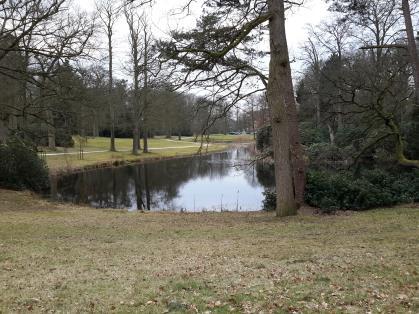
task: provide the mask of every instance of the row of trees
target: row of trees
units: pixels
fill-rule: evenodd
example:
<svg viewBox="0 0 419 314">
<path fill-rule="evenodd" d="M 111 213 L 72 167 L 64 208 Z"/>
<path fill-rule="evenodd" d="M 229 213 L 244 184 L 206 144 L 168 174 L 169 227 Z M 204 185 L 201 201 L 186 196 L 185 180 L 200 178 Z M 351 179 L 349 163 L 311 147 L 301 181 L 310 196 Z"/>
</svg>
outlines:
<svg viewBox="0 0 419 314">
<path fill-rule="evenodd" d="M 402 165 L 417 167 L 419 155 L 417 138 L 419 133 L 418 124 L 417 53 L 410 11 L 409 1 L 389 1 L 352 2 L 348 1 L 334 2 L 331 8 L 335 13 L 333 20 L 312 28 L 310 37 L 303 48 L 306 67 L 297 89 L 298 100 L 303 108 L 302 112 L 303 128 L 306 132 L 306 141 L 308 145 L 318 142 L 325 142 L 351 150 L 356 162 L 367 156 L 372 156 L 380 151 Z"/>
<path fill-rule="evenodd" d="M 0 78 L 0 140 L 4 143 L 10 134 L 17 134 L 54 150 L 56 146 L 71 146 L 71 135 L 110 135 L 110 151 L 115 151 L 115 135 L 133 138 L 133 152 L 138 154 L 140 147 L 140 134 L 144 140 L 143 150 L 147 152 L 147 137 L 154 134 L 172 136 L 200 134 L 206 127 L 210 108 L 206 105 L 210 100 L 179 92 L 170 84 L 170 70 L 163 69 L 156 43 L 145 12 L 149 1 L 126 3 L 122 1 L 98 0 L 96 14 L 90 15 L 70 9 L 68 0 L 15 0 L 0 2 Z M 124 71 L 133 79 L 128 81 L 114 78 L 114 59 L 113 36 L 115 24 L 119 19 L 125 19 L 129 30 L 127 40 L 130 45 L 130 57 Z M 227 132 L 238 127 L 234 120 L 235 115 L 231 115 L 210 127 L 213 132 Z M 107 64 L 97 61 L 100 39 L 104 31 L 107 44 L 106 55 L 103 59 Z"/>
</svg>

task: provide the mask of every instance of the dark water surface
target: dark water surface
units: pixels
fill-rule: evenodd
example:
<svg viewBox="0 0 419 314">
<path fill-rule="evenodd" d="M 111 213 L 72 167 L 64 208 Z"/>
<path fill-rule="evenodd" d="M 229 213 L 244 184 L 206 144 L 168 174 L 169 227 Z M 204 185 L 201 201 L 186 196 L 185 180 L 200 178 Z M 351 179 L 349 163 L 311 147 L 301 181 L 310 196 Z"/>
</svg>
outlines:
<svg viewBox="0 0 419 314">
<path fill-rule="evenodd" d="M 272 168 L 262 164 L 248 164 L 252 157 L 253 146 L 240 146 L 225 152 L 197 157 L 155 162 L 139 165 L 134 165 L 116 168 L 102 169 L 64 176 L 52 181 L 52 197 L 57 200 L 89 205 L 101 208 L 113 208 L 135 210 L 139 209 L 152 210 L 162 210 L 196 212 L 205 211 L 253 211 L 262 209 L 263 193 L 264 189 L 273 187 L 274 183 Z"/>
</svg>

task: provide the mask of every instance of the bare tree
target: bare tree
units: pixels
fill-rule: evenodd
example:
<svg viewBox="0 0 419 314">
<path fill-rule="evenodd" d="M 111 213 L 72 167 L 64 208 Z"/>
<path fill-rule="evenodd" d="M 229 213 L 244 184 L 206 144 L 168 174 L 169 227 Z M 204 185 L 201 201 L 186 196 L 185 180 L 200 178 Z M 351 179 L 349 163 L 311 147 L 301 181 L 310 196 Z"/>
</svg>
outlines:
<svg viewBox="0 0 419 314">
<path fill-rule="evenodd" d="M 148 111 L 150 103 L 149 94 L 149 73 L 150 69 L 149 67 L 151 63 L 150 60 L 151 37 L 150 30 L 147 19 L 145 15 L 143 15 L 140 20 L 142 28 L 143 34 L 143 65 L 142 63 L 143 71 L 143 114 L 144 118 L 143 123 L 144 127 L 143 128 L 143 152 L 148 154 Z"/>
<path fill-rule="evenodd" d="M 410 5 L 408 0 L 402 0 L 402 10 L 404 18 L 405 26 L 407 37 L 407 46 L 409 54 L 409 59 L 411 66 L 413 70 L 413 75 L 415 87 L 416 104 L 419 108 L 419 62 L 418 53 L 413 27 L 411 13 Z"/>
<path fill-rule="evenodd" d="M 0 74 L 19 82 L 21 86 L 20 98 L 18 102 L 7 102 L 5 105 L 10 113 L 21 120 L 20 131 L 27 131 L 25 127 L 26 120 L 29 115 L 43 122 L 48 126 L 49 147 L 55 148 L 55 142 L 53 118 L 53 112 L 57 109 L 56 103 L 48 103 L 48 99 L 63 97 L 57 79 L 57 70 L 60 65 L 87 55 L 89 48 L 88 42 L 93 33 L 94 25 L 94 20 L 85 14 L 73 12 L 63 6 L 64 1 L 45 1 L 27 0 L 25 1 L 9 1 L 1 3 L 2 24 L 0 34 L 0 60 L 5 60 L 11 55 L 19 55 L 20 60 L 19 65 L 8 62 L 2 62 L 0 69 Z M 14 122 L 11 127 L 16 127 Z"/>
<path fill-rule="evenodd" d="M 117 1 L 109 0 L 98 0 L 96 3 L 97 11 L 107 38 L 108 44 L 108 73 L 109 77 L 108 96 L 109 111 L 110 121 L 109 125 L 110 129 L 110 151 L 116 151 L 115 142 L 115 110 L 113 102 L 113 44 L 112 40 L 115 23 L 118 19 L 120 15 L 122 8 L 121 4 Z"/>
<path fill-rule="evenodd" d="M 125 17 L 129 28 L 129 36 L 131 64 L 132 66 L 131 72 L 133 76 L 132 106 L 133 134 L 133 139 L 132 154 L 138 154 L 140 148 L 139 144 L 140 140 L 140 122 L 143 116 L 140 99 L 140 86 L 141 64 L 142 56 L 144 52 L 141 48 L 140 42 L 142 31 L 141 17 L 133 6 L 126 6 L 124 10 Z"/>
</svg>

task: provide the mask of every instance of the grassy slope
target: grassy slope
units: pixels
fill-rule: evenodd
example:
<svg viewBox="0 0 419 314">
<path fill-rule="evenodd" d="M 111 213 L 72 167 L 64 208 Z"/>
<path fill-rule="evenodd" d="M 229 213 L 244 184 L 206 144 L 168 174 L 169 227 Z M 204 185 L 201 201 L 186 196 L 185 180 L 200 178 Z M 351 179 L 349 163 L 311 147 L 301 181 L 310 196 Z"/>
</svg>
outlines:
<svg viewBox="0 0 419 314">
<path fill-rule="evenodd" d="M 113 153 L 108 152 L 89 154 L 85 154 L 83 160 L 79 160 L 77 155 L 47 156 L 47 164 L 52 171 L 65 170 L 98 164 L 123 160 L 126 161 L 136 161 L 153 158 L 160 158 L 187 155 L 192 155 L 197 153 L 200 145 L 185 141 L 168 140 L 166 139 L 157 138 L 149 140 L 149 148 L 160 148 L 158 149 L 147 154 L 133 155 L 128 151 L 124 151 L 132 148 L 132 140 L 128 139 L 116 139 L 116 148 L 121 151 Z M 109 138 L 89 138 L 84 149 L 85 152 L 107 150 L 109 145 Z M 208 147 L 208 151 L 217 151 L 225 148 L 225 146 L 220 144 L 221 145 L 212 145 Z M 74 148 L 64 150 L 60 147 L 57 151 L 58 153 L 63 152 L 77 152 L 77 144 Z M 196 144 L 196 147 L 185 147 L 186 146 L 192 146 Z M 207 151 L 204 147 L 203 152 Z M 160 149 L 167 147 L 169 149 Z M 174 149 L 173 147 L 179 147 Z"/>
<path fill-rule="evenodd" d="M 252 135 L 247 134 L 237 135 L 232 135 L 226 134 L 228 135 L 220 134 L 212 134 L 214 135 L 210 135 L 209 140 L 211 142 L 216 142 L 220 143 L 227 142 L 225 143 L 232 142 L 249 142 L 254 141 L 254 136 Z"/>
<path fill-rule="evenodd" d="M 27 194 L 0 190 L 0 312 L 60 310 L 66 312 L 138 312 L 161 313 L 169 309 L 180 312 L 199 310 L 216 313 L 235 312 L 328 312 L 400 312 L 419 312 L 419 210 L 414 208 L 379 210 L 345 216 L 324 217 L 302 216 L 279 220 L 266 213 L 182 214 L 134 213 L 100 210 L 48 203 L 34 198 Z"/>
</svg>

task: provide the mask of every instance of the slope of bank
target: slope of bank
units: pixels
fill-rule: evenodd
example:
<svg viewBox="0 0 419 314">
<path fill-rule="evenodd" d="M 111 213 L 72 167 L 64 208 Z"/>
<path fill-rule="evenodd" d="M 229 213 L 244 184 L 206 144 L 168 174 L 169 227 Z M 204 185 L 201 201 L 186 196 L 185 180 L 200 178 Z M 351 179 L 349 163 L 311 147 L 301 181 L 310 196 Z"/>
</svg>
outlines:
<svg viewBox="0 0 419 314">
<path fill-rule="evenodd" d="M 300 216 L 279 220 L 269 213 L 176 214 L 166 213 L 131 213 L 120 211 L 91 209 L 72 205 L 51 203 L 26 193 L 0 190 L 0 312 L 42 311 L 83 312 L 145 312 L 149 313 L 210 311 L 215 313 L 234 312 L 346 312 L 417 312 L 419 308 L 419 212 L 417 208 L 398 208 L 377 210 L 342 216 Z"/>
<path fill-rule="evenodd" d="M 79 151 L 77 147 L 65 150 L 60 148 L 53 152 L 47 152 L 44 156 L 52 175 L 58 175 L 68 173 L 78 172 L 91 169 L 125 165 L 131 163 L 136 163 L 191 156 L 201 153 L 203 154 L 221 151 L 227 149 L 228 145 L 223 143 L 210 145 L 201 147 L 200 143 L 196 143 L 187 141 L 180 141 L 164 139 L 150 139 L 150 152 L 137 155 L 133 155 L 130 150 L 131 139 L 117 139 L 117 147 L 119 151 L 115 152 L 108 151 L 107 147 L 109 139 L 103 138 L 89 138 L 86 145 L 83 149 L 83 157 L 81 160 Z"/>
</svg>

